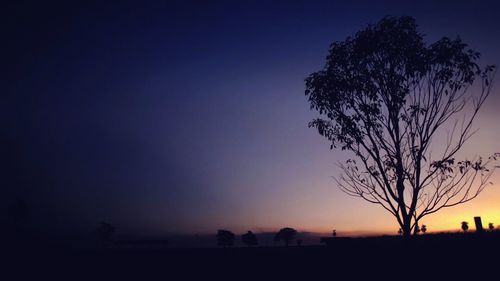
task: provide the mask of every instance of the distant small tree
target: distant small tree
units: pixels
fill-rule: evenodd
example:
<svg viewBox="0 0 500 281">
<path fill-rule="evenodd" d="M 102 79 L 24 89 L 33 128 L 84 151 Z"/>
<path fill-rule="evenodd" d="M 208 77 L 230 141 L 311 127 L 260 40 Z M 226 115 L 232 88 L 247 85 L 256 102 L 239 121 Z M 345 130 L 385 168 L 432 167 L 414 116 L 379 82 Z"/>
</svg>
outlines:
<svg viewBox="0 0 500 281">
<path fill-rule="evenodd" d="M 217 245 L 223 247 L 232 246 L 234 245 L 235 235 L 231 231 L 225 230 L 218 230 L 217 235 Z"/>
<path fill-rule="evenodd" d="M 295 229 L 287 227 L 280 229 L 279 232 L 275 234 L 274 240 L 275 242 L 284 241 L 286 247 L 287 246 L 293 241 L 297 232 Z"/>
<path fill-rule="evenodd" d="M 468 231 L 469 228 L 468 223 L 469 222 L 463 221 L 461 224 L 461 229 L 462 229 L 464 233 Z"/>
<path fill-rule="evenodd" d="M 422 226 L 421 230 L 423 234 L 425 234 L 427 230 L 427 228 L 425 224 L 423 225 Z"/>
<path fill-rule="evenodd" d="M 494 224 L 493 223 L 489 223 L 488 226 L 489 230 L 492 231 L 494 230 Z"/>
<path fill-rule="evenodd" d="M 334 237 L 338 236 L 337 235 L 336 230 L 333 230 L 332 235 Z"/>
<path fill-rule="evenodd" d="M 258 245 L 258 241 L 256 236 L 252 231 L 248 231 L 247 233 L 242 235 L 242 241 L 245 245 L 249 246 L 253 246 Z"/>
<path fill-rule="evenodd" d="M 113 242 L 113 238 L 115 231 L 115 227 L 110 224 L 111 223 L 104 222 L 100 222 L 98 228 L 97 226 L 97 231 L 100 238 L 103 246 L 107 247 Z"/>
</svg>

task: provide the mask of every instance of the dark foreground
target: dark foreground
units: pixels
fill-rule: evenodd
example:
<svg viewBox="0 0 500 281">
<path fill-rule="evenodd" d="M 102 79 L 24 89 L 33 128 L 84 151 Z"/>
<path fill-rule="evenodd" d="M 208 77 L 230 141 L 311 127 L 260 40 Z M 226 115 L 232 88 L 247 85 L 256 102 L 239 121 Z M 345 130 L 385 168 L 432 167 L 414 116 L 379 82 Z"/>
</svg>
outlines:
<svg viewBox="0 0 500 281">
<path fill-rule="evenodd" d="M 21 249 L 5 251 L 6 256 L 3 273 L 13 277 L 4 280 L 201 280 L 239 280 L 243 279 L 266 280 L 302 279 L 307 280 L 349 280 L 363 278 L 378 280 L 390 279 L 397 280 L 429 280 L 473 277 L 475 279 L 487 276 L 495 280 L 500 274 L 500 236 L 496 233 L 486 233 L 482 235 L 468 235 L 454 234 L 421 236 L 408 241 L 398 237 L 358 238 L 336 238 L 330 246 L 229 248 L 191 249 L 135 250 L 116 249 L 112 250 L 79 250 L 57 249 L 33 250 Z"/>
</svg>

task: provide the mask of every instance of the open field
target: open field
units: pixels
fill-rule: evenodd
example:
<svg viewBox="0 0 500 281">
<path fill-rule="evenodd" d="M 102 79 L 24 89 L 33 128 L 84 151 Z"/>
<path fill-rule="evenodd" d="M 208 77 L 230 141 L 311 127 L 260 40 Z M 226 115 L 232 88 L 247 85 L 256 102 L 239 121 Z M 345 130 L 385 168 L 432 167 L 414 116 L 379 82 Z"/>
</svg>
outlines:
<svg viewBox="0 0 500 281">
<path fill-rule="evenodd" d="M 485 233 L 484 235 L 468 234 L 452 234 L 426 235 L 407 241 L 399 237 L 353 238 L 337 238 L 328 246 L 254 247 L 187 249 L 139 250 L 70 250 L 22 251 L 10 252 L 7 269 L 18 276 L 15 280 L 46 278 L 65 280 L 81 279 L 86 280 L 148 280 L 152 278 L 166 280 L 186 280 L 194 278 L 216 278 L 220 280 L 244 278 L 261 279 L 268 276 L 279 276 L 278 280 L 287 277 L 295 278 L 302 276 L 309 280 L 322 280 L 320 276 L 341 276 L 350 275 L 349 279 L 363 276 L 382 277 L 394 277 L 402 271 L 404 278 L 429 276 L 458 277 L 488 275 L 496 275 L 499 263 L 500 235 L 496 233 Z"/>
</svg>

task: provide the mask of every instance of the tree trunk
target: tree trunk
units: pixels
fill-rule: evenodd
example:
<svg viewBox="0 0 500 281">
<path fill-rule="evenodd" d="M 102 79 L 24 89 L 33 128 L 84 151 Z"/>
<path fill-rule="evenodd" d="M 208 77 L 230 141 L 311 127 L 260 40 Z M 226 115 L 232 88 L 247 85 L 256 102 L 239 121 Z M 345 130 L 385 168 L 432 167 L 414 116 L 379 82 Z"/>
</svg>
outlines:
<svg viewBox="0 0 500 281">
<path fill-rule="evenodd" d="M 415 221 L 415 225 L 413 233 L 414 236 L 417 236 L 420 229 L 418 224 L 418 220 L 416 223 Z"/>
<path fill-rule="evenodd" d="M 403 237 L 407 238 L 411 238 L 411 223 L 410 219 L 405 219 L 402 227 L 403 233 Z"/>
</svg>

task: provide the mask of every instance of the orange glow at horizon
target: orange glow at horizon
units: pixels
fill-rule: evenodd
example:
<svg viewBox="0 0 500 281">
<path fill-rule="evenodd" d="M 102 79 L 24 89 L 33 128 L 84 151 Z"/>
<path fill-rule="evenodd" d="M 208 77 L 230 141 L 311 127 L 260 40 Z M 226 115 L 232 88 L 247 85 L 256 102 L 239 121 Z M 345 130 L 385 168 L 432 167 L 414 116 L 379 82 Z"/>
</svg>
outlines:
<svg viewBox="0 0 500 281">
<path fill-rule="evenodd" d="M 289 137 L 299 135 L 304 139 L 292 138 L 293 143 L 289 144 L 287 138 L 271 135 L 283 129 L 281 125 L 266 133 L 267 142 L 257 148 L 228 153 L 224 159 L 217 155 L 217 161 L 227 163 L 228 170 L 218 170 L 216 164 L 211 171 L 212 180 L 218 183 L 209 194 L 212 199 L 204 209 L 195 208 L 196 213 L 188 213 L 174 224 L 165 227 L 163 221 L 157 222 L 166 231 L 173 229 L 183 233 L 213 233 L 218 229 L 227 229 L 239 234 L 250 230 L 256 232 L 273 232 L 283 227 L 292 227 L 301 232 L 309 232 L 330 235 L 334 228 L 339 236 L 397 235 L 399 227 L 395 218 L 380 206 L 349 196 L 338 189 L 332 176 L 337 176 L 340 172 L 336 164 L 352 157 L 343 151 L 328 149 L 330 143 L 304 124 L 316 115 L 310 112 L 301 117 L 303 121 L 294 123 L 293 128 L 282 133 Z M 500 225 L 500 169 L 489 179 L 494 185 L 488 185 L 478 197 L 469 202 L 441 210 L 424 218 L 419 222 L 420 226 L 426 224 L 428 233 L 439 232 L 460 231 L 460 223 L 467 220 L 471 231 L 475 229 L 474 216 L 481 216 L 484 229 L 488 227 L 488 223 L 493 223 L 496 227 Z M 500 105 L 500 85 L 493 90 L 473 124 L 473 129 L 480 129 L 468 141 L 456 155 L 456 159 L 470 159 L 476 156 L 487 157 L 496 152 L 500 152 L 500 122 L 498 122 L 498 105 Z M 287 105 L 286 111 L 299 112 L 303 105 L 303 99 Z M 438 136 L 433 143 L 434 157 L 442 149 L 443 139 Z M 218 186 L 229 186 L 235 188 L 223 189 Z M 442 133 L 446 136 L 446 125 Z M 283 111 L 279 116 L 287 116 Z"/>
<path fill-rule="evenodd" d="M 339 196 L 334 202 L 338 204 L 343 203 L 338 208 L 332 207 L 331 211 L 332 223 L 328 223 L 329 227 L 322 226 L 310 229 L 318 232 L 329 233 L 335 228 L 339 234 L 362 236 L 367 235 L 395 235 L 399 228 L 394 217 L 379 206 L 364 201 L 358 198 L 352 198 L 338 191 L 334 196 Z M 435 213 L 425 217 L 419 222 L 420 226 L 425 224 L 429 232 L 453 232 L 460 231 L 461 221 L 468 221 L 470 230 L 475 230 L 474 217 L 481 216 L 483 228 L 487 229 L 489 223 L 493 223 L 496 228 L 500 226 L 500 168 L 497 168 L 490 180 L 493 184 L 486 187 L 478 197 L 469 202 L 452 207 L 442 209 Z M 470 158 L 476 156 L 487 157 L 493 153 L 500 152 L 498 141 L 500 137 L 500 126 L 496 114 L 500 98 L 500 90 L 496 89 L 491 94 L 489 101 L 483 108 L 475 123 L 475 127 L 480 129 L 466 144 L 457 156 L 457 159 Z M 333 181 L 329 188 L 336 189 Z"/>
<path fill-rule="evenodd" d="M 478 216 L 481 217 L 482 225 L 484 229 L 488 229 L 488 224 L 493 223 L 496 228 L 500 227 L 500 193 L 498 185 L 488 186 L 479 197 L 472 201 L 454 207 L 443 209 L 436 213 L 423 218 L 420 222 L 420 226 L 426 225 L 428 233 L 445 232 L 457 232 L 461 231 L 461 222 L 465 221 L 469 223 L 469 227 L 470 231 L 475 231 L 474 217 Z M 374 221 L 364 220 L 358 221 L 355 215 L 355 221 L 343 224 L 339 224 L 336 228 L 332 227 L 313 227 L 300 230 L 329 235 L 335 228 L 339 236 L 362 236 L 385 235 L 396 235 L 399 228 L 394 218 L 389 214 L 384 215 L 375 210 L 379 207 L 366 203 L 366 207 L 359 209 L 360 213 L 371 212 L 375 212 L 374 216 L 370 218 Z M 500 179 L 500 175 L 495 175 L 494 178 Z"/>
</svg>

